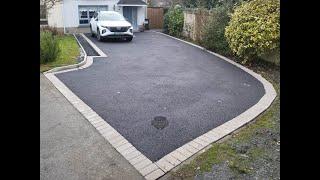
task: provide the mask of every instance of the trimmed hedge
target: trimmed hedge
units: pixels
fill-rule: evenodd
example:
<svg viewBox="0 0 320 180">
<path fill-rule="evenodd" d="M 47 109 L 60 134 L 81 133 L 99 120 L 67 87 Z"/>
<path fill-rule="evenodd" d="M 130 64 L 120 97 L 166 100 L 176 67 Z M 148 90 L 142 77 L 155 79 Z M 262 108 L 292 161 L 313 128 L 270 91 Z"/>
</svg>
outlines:
<svg viewBox="0 0 320 180">
<path fill-rule="evenodd" d="M 231 20 L 225 30 L 225 35 L 230 47 L 234 53 L 239 56 L 244 58 L 246 61 L 253 58 L 258 56 L 260 57 L 267 54 L 275 51 L 279 49 L 280 43 L 280 4 L 279 0 L 251 0 L 253 1 L 246 2 L 235 8 L 234 12 L 231 16 Z"/>
</svg>

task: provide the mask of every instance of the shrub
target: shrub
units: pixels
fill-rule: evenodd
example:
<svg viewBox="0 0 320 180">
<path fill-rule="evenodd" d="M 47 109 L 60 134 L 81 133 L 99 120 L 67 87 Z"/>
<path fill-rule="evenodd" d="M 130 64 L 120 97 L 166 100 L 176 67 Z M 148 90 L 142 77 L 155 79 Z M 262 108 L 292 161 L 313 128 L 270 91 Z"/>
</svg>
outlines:
<svg viewBox="0 0 320 180">
<path fill-rule="evenodd" d="M 180 36 L 183 29 L 184 19 L 183 11 L 181 7 L 177 5 L 173 8 L 170 8 L 168 11 L 165 15 L 164 22 L 164 26 L 165 32 L 173 36 L 177 36 L 178 37 Z"/>
<path fill-rule="evenodd" d="M 221 54 L 227 55 L 231 54 L 231 50 L 230 49 L 227 41 L 224 35 L 225 33 L 225 27 L 227 26 L 230 19 L 228 15 L 228 10 L 226 7 L 222 6 L 212 10 L 208 19 L 208 22 L 204 25 L 203 36 L 202 40 L 200 43 L 206 48 Z"/>
<path fill-rule="evenodd" d="M 54 36 L 58 35 L 62 35 L 63 33 L 64 32 L 59 32 L 57 28 L 56 27 L 44 26 L 42 27 L 40 27 L 40 31 L 50 31 Z"/>
<path fill-rule="evenodd" d="M 164 11 L 164 15 L 163 26 L 163 32 L 168 34 L 168 23 L 169 19 L 168 21 L 169 17 L 169 14 L 168 16 L 169 9 L 166 10 L 168 11 Z"/>
<path fill-rule="evenodd" d="M 225 28 L 225 35 L 229 44 L 230 48 L 239 56 L 243 57 L 246 61 L 253 57 L 260 56 L 267 54 L 275 50 L 279 49 L 280 41 L 279 43 L 280 33 L 280 4 L 279 0 L 251 0 L 253 1 L 246 2 L 237 7 L 231 17 L 229 25 Z"/>
<path fill-rule="evenodd" d="M 59 44 L 57 38 L 49 31 L 41 31 L 40 34 L 40 63 L 46 63 L 54 61 L 58 56 L 60 52 Z"/>
</svg>

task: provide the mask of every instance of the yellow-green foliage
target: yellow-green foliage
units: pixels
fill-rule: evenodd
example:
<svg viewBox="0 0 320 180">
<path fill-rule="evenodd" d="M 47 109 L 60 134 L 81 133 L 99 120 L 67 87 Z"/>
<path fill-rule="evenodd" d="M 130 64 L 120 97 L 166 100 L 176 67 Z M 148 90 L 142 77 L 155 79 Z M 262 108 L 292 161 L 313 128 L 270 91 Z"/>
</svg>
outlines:
<svg viewBox="0 0 320 180">
<path fill-rule="evenodd" d="M 234 12 L 231 16 L 231 20 L 225 30 L 225 35 L 229 44 L 230 48 L 239 56 L 244 57 L 246 60 L 255 56 L 260 56 L 268 53 L 279 48 L 280 42 L 280 0 L 251 0 L 253 1 L 246 2 L 235 8 Z"/>
</svg>

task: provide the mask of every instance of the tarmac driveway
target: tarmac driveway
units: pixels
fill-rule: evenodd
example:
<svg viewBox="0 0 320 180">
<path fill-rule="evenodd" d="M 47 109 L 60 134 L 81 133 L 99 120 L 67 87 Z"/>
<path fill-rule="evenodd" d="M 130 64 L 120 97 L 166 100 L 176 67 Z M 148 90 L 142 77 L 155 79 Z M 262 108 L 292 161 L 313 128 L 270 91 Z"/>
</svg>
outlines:
<svg viewBox="0 0 320 180">
<path fill-rule="evenodd" d="M 154 32 L 135 33 L 135 37 L 132 42 L 99 42 L 94 38 L 89 37 L 109 57 L 105 58 L 94 58 L 94 62 L 91 67 L 81 70 L 57 74 L 57 77 L 87 104 L 129 141 L 135 147 L 152 161 L 156 161 L 182 145 L 231 119 L 240 114 L 258 102 L 265 92 L 262 84 L 249 74 L 233 65 L 217 57 L 190 45 Z M 162 128 L 158 129 L 152 122 L 156 116 L 166 117 L 167 121 Z"/>
</svg>

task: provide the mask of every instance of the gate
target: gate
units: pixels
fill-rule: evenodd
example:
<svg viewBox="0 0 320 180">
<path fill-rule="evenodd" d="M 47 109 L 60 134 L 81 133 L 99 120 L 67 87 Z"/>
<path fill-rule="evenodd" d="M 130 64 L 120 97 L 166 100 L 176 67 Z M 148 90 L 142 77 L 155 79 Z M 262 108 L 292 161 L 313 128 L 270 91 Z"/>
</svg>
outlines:
<svg viewBox="0 0 320 180">
<path fill-rule="evenodd" d="M 147 17 L 149 20 L 149 28 L 152 29 L 162 29 L 163 27 L 163 25 L 164 11 L 162 7 L 148 7 L 147 10 Z"/>
</svg>

